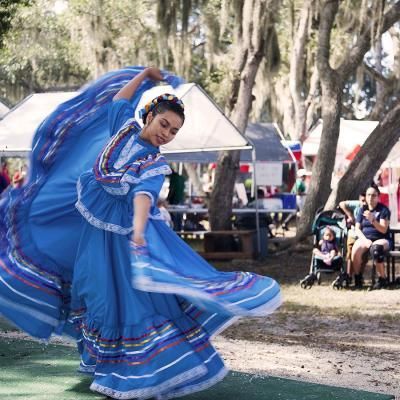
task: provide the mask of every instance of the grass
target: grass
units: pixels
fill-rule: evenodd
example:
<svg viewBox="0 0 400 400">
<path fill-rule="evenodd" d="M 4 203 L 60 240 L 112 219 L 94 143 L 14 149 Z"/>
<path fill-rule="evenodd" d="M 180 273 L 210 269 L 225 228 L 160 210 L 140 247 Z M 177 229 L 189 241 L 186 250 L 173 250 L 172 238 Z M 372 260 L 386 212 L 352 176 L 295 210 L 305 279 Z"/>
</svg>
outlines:
<svg viewBox="0 0 400 400">
<path fill-rule="evenodd" d="M 9 339 L 2 337 L 0 341 L 0 398 L 8 400 L 47 400 L 51 399 L 64 400 L 89 400 L 104 399 L 104 396 L 91 392 L 89 388 L 91 379 L 79 375 L 75 372 L 78 361 L 76 350 L 72 347 L 60 345 L 52 345 L 44 346 L 39 343 L 28 340 L 14 339 Z M 220 383 L 207 391 L 201 392 L 182 398 L 188 400 L 230 400 L 235 398 L 253 400 L 263 400 L 267 397 L 271 400 L 293 400 L 297 399 L 310 400 L 316 399 L 333 400 L 346 398 L 348 400 L 388 400 L 394 397 L 374 393 L 309 383 L 279 378 L 238 373 L 233 372 Z"/>
<path fill-rule="evenodd" d="M 28 340 L 0 338 L 0 399 L 12 399 L 47 400 L 51 399 L 66 400 L 87 400 L 104 399 L 103 396 L 94 394 L 89 388 L 91 380 L 75 372 L 79 359 L 76 349 L 70 346 L 54 345 L 45 345 Z"/>
</svg>

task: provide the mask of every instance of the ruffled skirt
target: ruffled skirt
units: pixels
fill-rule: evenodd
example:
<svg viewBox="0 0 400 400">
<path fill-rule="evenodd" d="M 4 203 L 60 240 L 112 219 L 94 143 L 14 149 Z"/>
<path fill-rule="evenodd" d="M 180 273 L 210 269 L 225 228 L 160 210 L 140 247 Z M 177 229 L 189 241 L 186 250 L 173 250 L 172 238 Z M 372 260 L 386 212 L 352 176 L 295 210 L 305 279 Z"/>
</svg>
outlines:
<svg viewBox="0 0 400 400">
<path fill-rule="evenodd" d="M 106 104 L 120 87 L 138 71 L 124 70 L 105 77 L 73 101 L 66 103 L 43 123 L 35 137 L 31 175 L 28 185 L 19 190 L 8 190 L 0 200 L 0 313 L 34 337 L 47 339 L 53 334 L 67 334 L 76 338 L 81 359 L 79 370 L 93 375 L 92 390 L 118 399 L 173 398 L 204 389 L 221 380 L 227 374 L 223 362 L 211 344 L 211 339 L 239 317 L 267 315 L 280 305 L 280 286 L 272 279 L 245 272 L 222 273 L 216 270 L 199 256 L 160 220 L 150 218 L 146 233 L 148 248 L 144 251 L 133 248 L 127 235 L 109 231 L 93 225 L 74 208 L 78 199 L 76 184 L 80 175 L 90 167 L 107 138 L 106 133 L 99 128 L 106 123 Z M 74 115 L 76 106 L 79 116 L 85 110 L 86 120 Z"/>
</svg>

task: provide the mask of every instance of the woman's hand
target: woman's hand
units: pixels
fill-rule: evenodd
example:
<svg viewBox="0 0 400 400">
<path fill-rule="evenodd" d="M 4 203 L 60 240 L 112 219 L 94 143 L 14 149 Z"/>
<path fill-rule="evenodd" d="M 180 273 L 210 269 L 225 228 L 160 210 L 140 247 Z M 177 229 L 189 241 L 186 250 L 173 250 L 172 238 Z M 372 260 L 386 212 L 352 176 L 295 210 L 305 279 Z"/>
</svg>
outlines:
<svg viewBox="0 0 400 400">
<path fill-rule="evenodd" d="M 144 234 L 137 234 L 133 233 L 132 240 L 135 245 L 142 246 L 146 246 L 147 244 L 145 239 L 143 235 Z"/>
<path fill-rule="evenodd" d="M 161 81 L 164 79 L 160 69 L 159 69 L 155 67 L 149 67 L 145 69 L 146 76 L 151 79 L 157 81 Z"/>
<path fill-rule="evenodd" d="M 363 216 L 372 224 L 375 219 L 374 214 L 369 211 L 369 210 L 365 211 L 364 210 Z"/>
<path fill-rule="evenodd" d="M 148 78 L 157 81 L 164 80 L 160 70 L 154 67 L 148 67 L 138 74 L 130 81 L 114 96 L 113 100 L 125 99 L 129 100 L 134 94 L 144 79 Z"/>
</svg>

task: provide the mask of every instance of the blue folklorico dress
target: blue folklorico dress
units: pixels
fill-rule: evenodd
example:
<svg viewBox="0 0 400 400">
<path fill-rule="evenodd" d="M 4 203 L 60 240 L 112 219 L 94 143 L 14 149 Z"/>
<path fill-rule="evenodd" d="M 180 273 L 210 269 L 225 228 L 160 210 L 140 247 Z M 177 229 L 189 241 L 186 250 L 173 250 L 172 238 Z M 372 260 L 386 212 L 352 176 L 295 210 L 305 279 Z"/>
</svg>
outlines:
<svg viewBox="0 0 400 400">
<path fill-rule="evenodd" d="M 265 316 L 280 305 L 280 286 L 271 278 L 245 272 L 218 272 L 179 238 L 161 219 L 155 204 L 166 174 L 171 171 L 158 149 L 140 138 L 141 129 L 134 117 L 134 110 L 142 93 L 153 85 L 144 81 L 131 101 L 123 100 L 112 102 L 114 94 L 142 68 L 133 67 L 108 74 L 85 89 L 75 98 L 63 104 L 40 125 L 34 138 L 29 182 L 21 189 L 7 191 L 0 200 L 0 313 L 34 337 L 46 339 L 53 334 L 67 334 L 76 338 L 81 359 L 79 371 L 94 374 L 91 389 L 117 399 L 173 398 L 205 389 L 221 380 L 226 375 L 226 367 L 209 340 L 240 316 Z M 148 249 L 135 248 L 131 242 L 134 196 L 141 193 L 148 195 L 153 202 L 145 234 Z M 180 81 L 170 76 L 171 83 Z"/>
</svg>

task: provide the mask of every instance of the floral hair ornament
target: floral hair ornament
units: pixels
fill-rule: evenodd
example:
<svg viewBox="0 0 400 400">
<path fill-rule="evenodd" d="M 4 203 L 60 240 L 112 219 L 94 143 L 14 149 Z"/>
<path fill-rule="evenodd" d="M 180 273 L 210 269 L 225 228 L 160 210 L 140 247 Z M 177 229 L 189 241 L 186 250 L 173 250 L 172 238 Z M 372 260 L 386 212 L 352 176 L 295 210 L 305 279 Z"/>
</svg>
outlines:
<svg viewBox="0 0 400 400">
<path fill-rule="evenodd" d="M 149 112 L 153 111 L 154 108 L 159 104 L 163 102 L 167 102 L 175 104 L 179 106 L 182 110 L 183 113 L 184 111 L 184 104 L 179 98 L 172 94 L 165 93 L 155 98 L 144 106 L 139 112 L 139 116 L 144 122 Z"/>
</svg>

